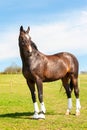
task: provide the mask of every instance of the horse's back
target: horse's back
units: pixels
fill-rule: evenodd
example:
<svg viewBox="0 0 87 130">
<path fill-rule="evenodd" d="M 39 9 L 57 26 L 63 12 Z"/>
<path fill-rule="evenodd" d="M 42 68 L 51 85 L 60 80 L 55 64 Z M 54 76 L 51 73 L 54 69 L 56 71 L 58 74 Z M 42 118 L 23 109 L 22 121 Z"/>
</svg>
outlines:
<svg viewBox="0 0 87 130">
<path fill-rule="evenodd" d="M 58 69 L 59 73 L 63 73 L 64 70 L 64 73 L 70 73 L 74 74 L 78 76 L 78 68 L 79 64 L 78 66 L 78 61 L 76 57 L 72 54 L 67 52 L 61 52 L 59 53 L 55 53 L 57 54 L 47 56 L 49 60 L 50 61 L 54 63 L 55 64 L 51 64 L 54 65 L 51 67 L 54 67 Z"/>
</svg>

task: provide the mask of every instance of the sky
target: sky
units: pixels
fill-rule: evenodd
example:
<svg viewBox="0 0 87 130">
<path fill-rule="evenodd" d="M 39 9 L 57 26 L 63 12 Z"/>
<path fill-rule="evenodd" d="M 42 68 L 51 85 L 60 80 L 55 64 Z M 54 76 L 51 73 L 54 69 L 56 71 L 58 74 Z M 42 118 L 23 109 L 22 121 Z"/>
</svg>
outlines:
<svg viewBox="0 0 87 130">
<path fill-rule="evenodd" d="M 29 25 L 30 27 L 30 35 L 32 39 L 36 44 L 39 50 L 45 54 L 53 54 L 59 52 L 66 51 L 74 54 L 77 58 L 79 62 L 79 71 L 87 71 L 87 0 L 36 0 L 38 1 L 32 0 L 33 1 L 27 0 L 23 1 L 19 0 L 2 0 L 4 1 L 0 1 L 0 71 L 4 71 L 7 67 L 13 65 L 13 64 L 17 64 L 18 66 L 22 66 L 22 65 L 19 52 L 18 41 L 19 31 L 21 24 L 26 30 Z"/>
</svg>

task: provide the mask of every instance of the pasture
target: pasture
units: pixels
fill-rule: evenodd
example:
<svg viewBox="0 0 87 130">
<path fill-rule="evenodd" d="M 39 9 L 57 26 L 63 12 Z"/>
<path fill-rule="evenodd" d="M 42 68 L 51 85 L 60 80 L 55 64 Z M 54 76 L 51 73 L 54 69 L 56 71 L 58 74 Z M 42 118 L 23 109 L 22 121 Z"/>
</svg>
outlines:
<svg viewBox="0 0 87 130">
<path fill-rule="evenodd" d="M 44 83 L 44 100 L 47 112 L 46 113 L 46 119 L 44 120 L 34 120 L 32 119 L 33 109 L 33 104 L 31 98 L 30 92 L 27 86 L 26 82 L 24 78 L 21 74 L 15 75 L 5 75 L 1 74 L 0 77 L 0 130 L 87 130 L 87 75 L 79 75 L 80 95 L 81 104 L 82 108 L 81 111 L 81 115 L 77 117 L 75 115 L 75 99 L 74 94 L 72 94 L 73 100 L 72 98 L 73 104 L 73 108 L 71 112 L 71 115 L 67 116 L 65 114 L 67 107 L 67 100 L 64 88 L 62 86 L 61 81 L 59 81 L 48 83 Z"/>
</svg>

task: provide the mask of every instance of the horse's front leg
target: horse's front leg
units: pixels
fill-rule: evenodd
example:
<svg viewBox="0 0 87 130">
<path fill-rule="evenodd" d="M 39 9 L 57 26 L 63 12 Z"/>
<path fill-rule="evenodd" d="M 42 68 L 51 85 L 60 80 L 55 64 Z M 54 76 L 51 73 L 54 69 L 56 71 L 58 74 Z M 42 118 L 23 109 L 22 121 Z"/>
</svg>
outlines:
<svg viewBox="0 0 87 130">
<path fill-rule="evenodd" d="M 35 87 L 35 83 L 29 80 L 27 80 L 27 83 L 30 90 L 32 99 L 34 106 L 34 113 L 33 118 L 37 119 L 38 117 L 39 110 L 38 105 L 36 99 L 36 94 Z"/>
<path fill-rule="evenodd" d="M 40 103 L 40 111 L 39 118 L 45 118 L 45 115 L 44 115 L 46 111 L 45 106 L 43 100 L 43 84 L 41 79 L 39 78 L 37 78 L 36 83 L 38 92 L 38 96 Z"/>
</svg>

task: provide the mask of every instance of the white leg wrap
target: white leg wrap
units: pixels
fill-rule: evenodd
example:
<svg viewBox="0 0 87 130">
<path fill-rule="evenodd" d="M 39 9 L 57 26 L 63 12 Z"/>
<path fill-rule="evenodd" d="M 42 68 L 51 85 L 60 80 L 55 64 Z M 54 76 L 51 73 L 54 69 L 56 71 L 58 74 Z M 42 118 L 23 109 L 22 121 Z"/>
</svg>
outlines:
<svg viewBox="0 0 87 130">
<path fill-rule="evenodd" d="M 46 109 L 43 101 L 40 105 L 41 108 L 40 111 L 46 113 Z"/>
<path fill-rule="evenodd" d="M 76 110 L 80 110 L 81 106 L 80 104 L 80 100 L 78 99 L 76 99 Z"/>
<path fill-rule="evenodd" d="M 81 109 L 80 100 L 78 99 L 76 99 L 76 116 L 79 116 L 80 114 L 80 107 Z"/>
<path fill-rule="evenodd" d="M 33 117 L 35 119 L 45 119 L 45 115 L 44 114 L 46 111 L 44 104 L 44 102 L 43 102 L 39 105 L 41 105 L 41 112 L 44 112 L 39 114 L 39 110 L 37 102 L 35 102 L 34 105 L 34 112 L 35 110 Z"/>
<path fill-rule="evenodd" d="M 68 109 L 71 110 L 72 106 L 72 99 L 70 98 L 68 98 Z"/>
<path fill-rule="evenodd" d="M 68 108 L 66 112 L 66 115 L 69 115 L 70 113 L 70 111 L 72 107 L 72 99 L 70 98 L 68 98 Z"/>
<path fill-rule="evenodd" d="M 34 104 L 34 111 L 38 113 L 39 111 L 38 105 L 36 101 Z"/>
</svg>

